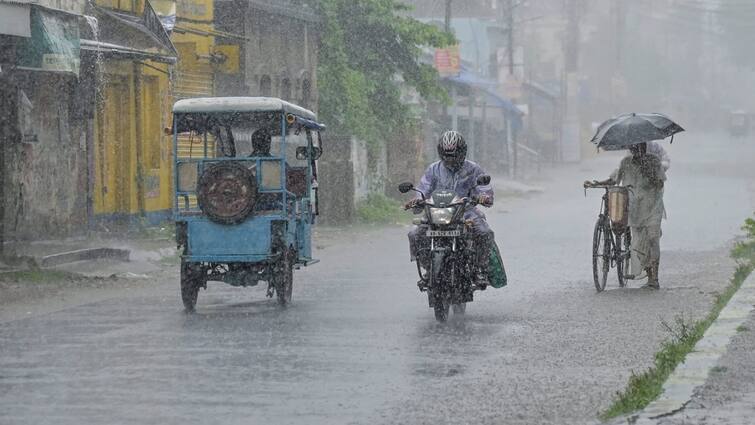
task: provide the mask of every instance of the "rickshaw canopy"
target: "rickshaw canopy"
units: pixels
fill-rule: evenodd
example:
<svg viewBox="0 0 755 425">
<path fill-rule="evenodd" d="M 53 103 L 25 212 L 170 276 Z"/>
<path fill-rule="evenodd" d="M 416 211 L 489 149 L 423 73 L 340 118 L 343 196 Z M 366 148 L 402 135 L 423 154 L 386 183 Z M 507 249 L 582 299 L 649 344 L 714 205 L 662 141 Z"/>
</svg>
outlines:
<svg viewBox="0 0 755 425">
<path fill-rule="evenodd" d="M 244 112 L 270 112 L 279 111 L 292 114 L 309 120 L 316 121 L 316 116 L 313 112 L 301 107 L 277 98 L 261 97 L 212 97 L 210 98 L 195 98 L 179 100 L 174 105 L 173 112 L 178 114 L 185 113 L 221 113 Z"/>
</svg>

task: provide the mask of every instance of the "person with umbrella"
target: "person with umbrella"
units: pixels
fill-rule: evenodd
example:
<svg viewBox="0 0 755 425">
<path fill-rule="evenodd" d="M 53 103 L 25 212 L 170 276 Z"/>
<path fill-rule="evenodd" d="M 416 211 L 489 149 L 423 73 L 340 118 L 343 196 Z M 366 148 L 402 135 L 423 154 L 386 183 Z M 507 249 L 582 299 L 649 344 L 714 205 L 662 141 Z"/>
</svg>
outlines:
<svg viewBox="0 0 755 425">
<path fill-rule="evenodd" d="M 647 288 L 656 289 L 660 287 L 658 276 L 660 257 L 661 222 L 665 211 L 663 200 L 664 186 L 666 179 L 665 168 L 660 156 L 648 153 L 647 142 L 671 136 L 683 129 L 665 116 L 658 114 L 627 114 L 607 121 L 599 127 L 593 141 L 600 148 L 610 150 L 629 149 L 630 154 L 623 158 L 618 167 L 606 181 L 585 181 L 583 186 L 602 185 L 615 185 L 620 184 L 629 188 L 629 206 L 628 217 L 632 238 L 632 254 L 648 277 Z"/>
</svg>

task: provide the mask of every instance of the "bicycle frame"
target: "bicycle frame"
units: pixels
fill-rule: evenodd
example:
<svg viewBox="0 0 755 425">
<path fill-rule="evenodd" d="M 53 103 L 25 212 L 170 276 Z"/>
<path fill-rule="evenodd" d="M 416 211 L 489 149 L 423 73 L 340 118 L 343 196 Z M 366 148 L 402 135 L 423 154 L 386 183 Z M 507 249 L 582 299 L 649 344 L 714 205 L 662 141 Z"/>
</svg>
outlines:
<svg viewBox="0 0 755 425">
<path fill-rule="evenodd" d="M 593 270 L 596 288 L 599 292 L 604 290 L 608 269 L 616 267 L 617 269 L 620 286 L 624 286 L 627 277 L 624 273 L 627 265 L 630 254 L 628 247 L 631 236 L 630 230 L 628 226 L 616 227 L 609 216 L 608 197 L 609 189 L 616 186 L 599 185 L 591 188 L 602 188 L 606 190 L 601 199 L 601 204 L 593 238 Z M 598 271 L 598 261 L 603 260 L 602 270 Z M 621 242 L 624 237 L 626 249 L 622 249 Z M 604 246 L 601 247 L 601 234 Z M 602 253 L 598 254 L 602 249 Z"/>
</svg>

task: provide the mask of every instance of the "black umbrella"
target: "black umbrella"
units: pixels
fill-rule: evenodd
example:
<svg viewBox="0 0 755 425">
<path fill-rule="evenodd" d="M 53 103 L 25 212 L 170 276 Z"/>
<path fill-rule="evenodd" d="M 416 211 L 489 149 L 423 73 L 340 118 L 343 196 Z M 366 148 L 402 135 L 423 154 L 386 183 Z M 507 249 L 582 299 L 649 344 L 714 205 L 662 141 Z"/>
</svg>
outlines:
<svg viewBox="0 0 755 425">
<path fill-rule="evenodd" d="M 657 113 L 640 114 L 634 113 L 629 113 L 612 118 L 602 123 L 598 128 L 591 142 L 605 150 L 616 150 L 625 149 L 631 145 L 665 138 L 685 130 L 665 115 Z"/>
</svg>

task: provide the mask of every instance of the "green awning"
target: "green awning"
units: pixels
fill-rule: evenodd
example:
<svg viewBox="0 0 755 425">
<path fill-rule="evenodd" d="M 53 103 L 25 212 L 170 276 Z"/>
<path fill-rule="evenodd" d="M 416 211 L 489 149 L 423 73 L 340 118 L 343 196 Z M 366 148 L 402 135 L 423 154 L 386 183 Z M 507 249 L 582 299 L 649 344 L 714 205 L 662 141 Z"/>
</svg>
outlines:
<svg viewBox="0 0 755 425">
<path fill-rule="evenodd" d="M 18 51 L 18 68 L 26 69 L 74 73 L 77 77 L 79 73 L 80 51 L 79 27 L 77 16 L 64 13 L 58 13 L 37 7 L 32 7 L 30 14 L 31 37 L 22 39 Z"/>
</svg>

